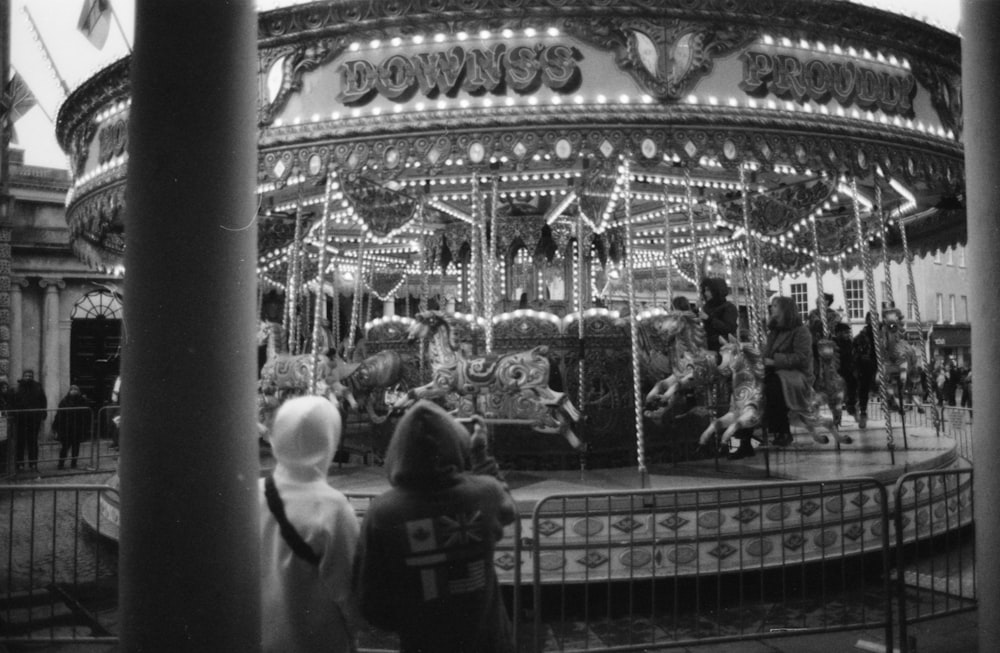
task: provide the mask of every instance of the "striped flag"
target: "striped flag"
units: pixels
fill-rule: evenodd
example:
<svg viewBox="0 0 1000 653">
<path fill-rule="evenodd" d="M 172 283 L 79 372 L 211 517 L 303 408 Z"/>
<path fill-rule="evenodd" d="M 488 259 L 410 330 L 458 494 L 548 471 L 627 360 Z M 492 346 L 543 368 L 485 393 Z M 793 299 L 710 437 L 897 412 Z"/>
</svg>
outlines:
<svg viewBox="0 0 1000 653">
<path fill-rule="evenodd" d="M 111 18 L 110 0 L 85 0 L 78 22 L 77 29 L 98 49 L 102 49 L 108 38 Z"/>
</svg>

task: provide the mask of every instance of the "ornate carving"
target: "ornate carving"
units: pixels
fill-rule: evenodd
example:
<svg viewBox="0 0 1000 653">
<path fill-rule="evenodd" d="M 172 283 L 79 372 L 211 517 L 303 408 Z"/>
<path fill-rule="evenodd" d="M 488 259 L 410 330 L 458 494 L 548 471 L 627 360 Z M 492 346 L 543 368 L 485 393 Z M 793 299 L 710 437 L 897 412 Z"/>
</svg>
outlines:
<svg viewBox="0 0 1000 653">
<path fill-rule="evenodd" d="M 283 48 L 284 55 L 271 53 L 264 58 L 269 64 L 261 73 L 265 79 L 261 89 L 266 90 L 266 79 L 271 74 L 272 67 L 280 64 L 280 80 L 278 89 L 271 101 L 267 102 L 263 93 L 259 121 L 262 126 L 271 124 L 276 113 L 284 107 L 292 93 L 301 90 L 303 73 L 315 69 L 323 63 L 339 55 L 345 48 L 344 43 L 326 39 L 303 44 L 293 48 Z"/>
<path fill-rule="evenodd" d="M 616 54 L 616 64 L 629 74 L 651 95 L 661 101 L 675 102 L 691 91 L 700 79 L 711 73 L 714 58 L 728 55 L 757 38 L 761 30 L 744 24 L 716 25 L 677 20 L 666 21 L 643 18 L 630 18 L 612 22 L 609 28 L 607 17 L 595 18 L 585 21 L 567 21 L 567 28 L 576 36 L 595 45 L 613 50 Z"/>
</svg>

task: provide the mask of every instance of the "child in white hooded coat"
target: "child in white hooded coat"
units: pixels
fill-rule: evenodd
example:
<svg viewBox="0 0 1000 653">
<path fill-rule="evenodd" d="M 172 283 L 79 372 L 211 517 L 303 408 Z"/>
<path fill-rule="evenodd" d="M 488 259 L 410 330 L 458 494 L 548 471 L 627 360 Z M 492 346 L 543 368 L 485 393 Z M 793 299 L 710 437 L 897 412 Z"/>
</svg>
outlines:
<svg viewBox="0 0 1000 653">
<path fill-rule="evenodd" d="M 355 650 L 355 632 L 360 624 L 351 582 L 356 548 L 359 536 L 359 523 L 354 510 L 343 494 L 327 483 L 327 472 L 341 435 L 342 424 L 339 411 L 323 397 L 300 397 L 287 400 L 276 413 L 271 436 L 272 451 L 277 463 L 272 475 L 258 483 L 261 526 L 262 650 L 286 653 Z M 271 478 L 274 490 L 269 502 L 267 486 Z M 282 511 L 287 521 L 284 531 L 279 516 Z M 295 535 L 288 532 L 290 526 L 300 540 L 295 547 Z"/>
</svg>

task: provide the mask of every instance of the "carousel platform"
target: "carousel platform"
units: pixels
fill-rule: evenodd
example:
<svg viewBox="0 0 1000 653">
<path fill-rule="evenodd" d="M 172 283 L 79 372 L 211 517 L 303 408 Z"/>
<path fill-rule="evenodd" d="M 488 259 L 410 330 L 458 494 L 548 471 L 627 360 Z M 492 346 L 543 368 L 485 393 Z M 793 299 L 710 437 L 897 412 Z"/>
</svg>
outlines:
<svg viewBox="0 0 1000 653">
<path fill-rule="evenodd" d="M 506 532 L 493 560 L 502 583 L 587 583 L 644 578 L 699 576 L 785 567 L 846 557 L 879 554 L 886 544 L 895 547 L 897 523 L 902 527 L 903 542 L 964 527 L 971 523 L 971 475 L 960 473 L 972 467 L 958 456 L 955 441 L 926 428 L 908 427 L 905 444 L 898 424 L 894 432 L 895 450 L 890 454 L 884 422 L 871 420 L 864 430 L 846 416 L 843 431 L 855 440 L 837 451 L 833 444 L 817 445 L 804 433 L 797 434 L 795 444 L 785 448 L 758 448 L 754 456 L 733 461 L 724 457 L 673 464 L 650 465 L 644 475 L 633 468 L 506 472 L 506 478 L 522 518 Z M 361 514 L 370 498 L 388 488 L 382 468 L 346 464 L 331 469 L 330 483 L 354 499 Z M 905 474 L 953 470 L 944 480 L 935 477 L 895 486 Z M 896 492 L 903 497 L 898 512 L 893 505 Z"/>
<path fill-rule="evenodd" d="M 845 415 L 844 429 L 855 441 L 837 451 L 833 444 L 819 445 L 802 432 L 789 448 L 759 447 L 754 456 L 733 461 L 724 457 L 649 466 L 645 475 L 632 468 L 505 472 L 521 516 L 518 523 L 508 527 L 493 559 L 502 583 L 586 583 L 647 578 L 699 576 L 776 568 L 881 552 L 886 543 L 895 547 L 897 523 L 902 526 L 903 542 L 962 528 L 972 523 L 970 464 L 957 454 L 955 441 L 924 427 L 908 428 L 905 449 L 900 427 L 894 431 L 895 449 L 890 455 L 884 423 L 872 419 L 862 430 Z M 389 488 L 383 467 L 347 462 L 332 465 L 328 481 L 348 496 L 362 517 L 370 500 Z M 103 536 L 117 538 L 119 518 L 116 496 L 103 494 L 99 505 L 90 508 Z M 949 472 L 895 488 L 906 473 Z M 273 460 L 262 454 L 262 474 L 273 465 Z M 903 497 L 900 510 L 894 509 L 894 492 Z"/>
</svg>

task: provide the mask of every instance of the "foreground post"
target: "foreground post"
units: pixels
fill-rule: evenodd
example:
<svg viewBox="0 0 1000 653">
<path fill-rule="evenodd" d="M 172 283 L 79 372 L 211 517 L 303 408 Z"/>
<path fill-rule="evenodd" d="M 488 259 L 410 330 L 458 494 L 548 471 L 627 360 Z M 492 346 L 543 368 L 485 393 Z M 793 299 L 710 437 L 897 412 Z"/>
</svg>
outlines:
<svg viewBox="0 0 1000 653">
<path fill-rule="evenodd" d="M 126 234 L 121 460 L 121 606 L 123 651 L 254 651 L 260 647 L 259 567 L 256 481 L 259 466 L 254 421 L 256 253 L 255 203 L 256 139 L 256 18 L 252 1 L 140 0 L 136 8 L 135 50 L 132 58 Z"/>
<path fill-rule="evenodd" d="M 1000 458 L 1000 442 L 995 431 L 1000 421 L 1000 403 L 994 400 L 1000 392 L 1000 340 L 996 338 L 995 327 L 1000 321 L 1000 304 L 997 300 L 996 279 L 1000 277 L 1000 234 L 997 209 L 1000 204 L 1000 188 L 996 181 L 1000 156 L 1000 123 L 996 120 L 1000 106 L 1000 89 L 996 82 L 996 72 L 1000 66 L 1000 40 L 996 37 L 1000 22 L 1000 4 L 983 0 L 962 0 L 962 72 L 967 188 L 968 259 L 970 270 L 970 319 L 972 326 L 972 350 L 974 357 L 975 416 L 973 430 L 973 450 L 977 464 L 974 475 L 976 560 L 976 586 L 979 605 L 979 651 L 993 650 L 1000 638 L 1000 625 L 993 617 L 1000 608 L 1000 555 L 996 547 L 1000 532 L 1000 520 L 996 508 L 1000 495 L 1000 476 L 993 463 Z"/>
</svg>

